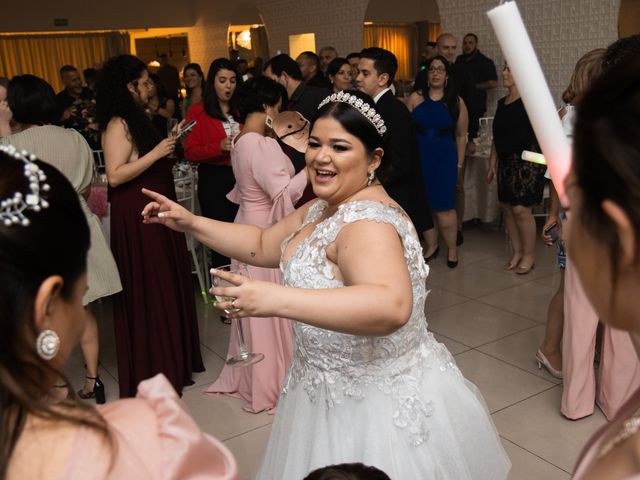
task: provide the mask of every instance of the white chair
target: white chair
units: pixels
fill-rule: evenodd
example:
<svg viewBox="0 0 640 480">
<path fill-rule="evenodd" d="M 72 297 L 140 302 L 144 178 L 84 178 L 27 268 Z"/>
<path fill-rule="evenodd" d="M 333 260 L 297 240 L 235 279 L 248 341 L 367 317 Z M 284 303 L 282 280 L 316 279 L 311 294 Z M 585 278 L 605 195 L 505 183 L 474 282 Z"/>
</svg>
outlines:
<svg viewBox="0 0 640 480">
<path fill-rule="evenodd" d="M 105 169 L 104 158 L 103 150 L 92 150 L 94 161 L 99 173 L 104 173 Z"/>
<path fill-rule="evenodd" d="M 189 164 L 183 163 L 175 165 L 173 170 L 175 189 L 178 203 L 190 211 L 195 213 L 196 207 L 196 180 L 194 172 Z M 209 276 L 207 270 L 207 251 L 205 247 L 194 239 L 191 235 L 185 234 L 188 249 L 191 255 L 193 267 L 192 273 L 196 274 L 204 303 L 209 303 L 210 299 L 208 293 L 210 286 Z"/>
</svg>

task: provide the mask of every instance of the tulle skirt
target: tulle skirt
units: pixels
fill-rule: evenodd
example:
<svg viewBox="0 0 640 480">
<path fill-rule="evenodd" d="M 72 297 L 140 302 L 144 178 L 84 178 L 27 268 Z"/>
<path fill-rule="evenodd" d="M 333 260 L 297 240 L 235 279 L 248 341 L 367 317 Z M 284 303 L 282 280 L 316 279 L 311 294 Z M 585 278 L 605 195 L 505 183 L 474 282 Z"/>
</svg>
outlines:
<svg viewBox="0 0 640 480">
<path fill-rule="evenodd" d="M 392 397 L 373 384 L 364 391 L 364 397 L 358 399 L 349 397 L 331 407 L 327 407 L 327 391 L 318 388 L 316 399 L 312 401 L 304 388 L 304 383 L 298 383 L 281 396 L 264 460 L 257 478 L 261 480 L 300 480 L 312 470 L 332 464 L 359 462 L 382 469 L 394 480 L 500 480 L 505 479 L 511 466 L 482 397 L 473 384 L 464 379 L 456 369 L 443 371 L 437 368 L 428 368 L 420 378 L 422 397 L 432 405 L 427 421 L 428 431 L 427 439 L 417 446 L 410 441 L 409 426 L 401 428 L 394 424 L 394 407 Z"/>
</svg>

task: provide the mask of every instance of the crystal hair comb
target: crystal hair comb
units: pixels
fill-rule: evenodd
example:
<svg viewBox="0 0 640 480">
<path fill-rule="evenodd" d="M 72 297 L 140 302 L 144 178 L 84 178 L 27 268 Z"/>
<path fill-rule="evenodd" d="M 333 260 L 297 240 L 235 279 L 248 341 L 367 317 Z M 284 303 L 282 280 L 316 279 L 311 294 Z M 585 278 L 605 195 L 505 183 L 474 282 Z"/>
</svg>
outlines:
<svg viewBox="0 0 640 480">
<path fill-rule="evenodd" d="M 15 192 L 13 196 L 0 201 L 0 219 L 5 226 L 9 226 L 19 224 L 27 227 L 30 223 L 29 219 L 25 216 L 25 212 L 29 210 L 37 212 L 47 208 L 49 204 L 45 199 L 41 197 L 41 192 L 45 192 L 49 191 L 50 187 L 46 182 L 47 177 L 43 171 L 34 162 L 36 156 L 25 151 L 19 151 L 12 145 L 0 145 L 0 151 L 18 160 L 24 161 L 24 175 L 29 184 L 29 191 L 26 195 L 19 191 Z"/>
<path fill-rule="evenodd" d="M 383 120 L 373 107 L 356 96 L 352 94 L 342 91 L 332 94 L 324 99 L 319 105 L 318 110 L 329 103 L 333 103 L 337 102 L 346 103 L 357 109 L 360 113 L 372 123 L 378 132 L 380 136 L 383 136 L 387 129 Z"/>
</svg>

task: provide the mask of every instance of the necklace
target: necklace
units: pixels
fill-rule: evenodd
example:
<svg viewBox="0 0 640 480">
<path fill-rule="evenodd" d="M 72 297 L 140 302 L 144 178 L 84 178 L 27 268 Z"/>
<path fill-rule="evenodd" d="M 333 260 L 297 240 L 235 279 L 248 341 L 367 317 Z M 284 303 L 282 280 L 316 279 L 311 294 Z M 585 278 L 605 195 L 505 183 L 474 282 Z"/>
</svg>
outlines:
<svg viewBox="0 0 640 480">
<path fill-rule="evenodd" d="M 617 434 L 608 441 L 602 448 L 597 457 L 598 460 L 604 457 L 620 443 L 626 440 L 635 434 L 640 428 L 640 409 L 638 409 L 629 418 L 625 420 Z"/>
</svg>

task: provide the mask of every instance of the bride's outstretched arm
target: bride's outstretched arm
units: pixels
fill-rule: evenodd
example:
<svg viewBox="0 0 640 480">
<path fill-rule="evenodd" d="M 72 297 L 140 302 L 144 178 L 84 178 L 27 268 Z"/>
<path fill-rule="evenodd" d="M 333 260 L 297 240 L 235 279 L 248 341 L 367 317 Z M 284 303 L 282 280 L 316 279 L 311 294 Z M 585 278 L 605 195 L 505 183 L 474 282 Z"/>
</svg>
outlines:
<svg viewBox="0 0 640 480">
<path fill-rule="evenodd" d="M 392 333 L 406 323 L 412 311 L 413 298 L 411 282 L 401 242 L 394 228 L 387 224 L 365 221 L 360 221 L 344 227 L 334 244 L 327 249 L 327 256 L 335 262 L 345 287 L 329 289 L 312 289 L 292 288 L 254 280 L 223 272 L 215 273 L 238 286 L 211 289 L 213 293 L 235 298 L 234 302 L 220 302 L 216 305 L 222 309 L 240 309 L 236 316 L 277 316 L 294 319 L 315 326 L 348 334 L 374 336 Z"/>
<path fill-rule="evenodd" d="M 303 206 L 269 228 L 264 229 L 251 225 L 223 222 L 195 215 L 177 203 L 172 201 L 165 196 L 143 188 L 142 192 L 153 200 L 144 207 L 142 214 L 144 223 L 152 224 L 157 223 L 177 231 L 189 233 L 199 242 L 224 255 L 244 263 L 261 267 L 275 268 L 279 266 L 281 242 L 300 225 L 309 206 Z"/>
</svg>

